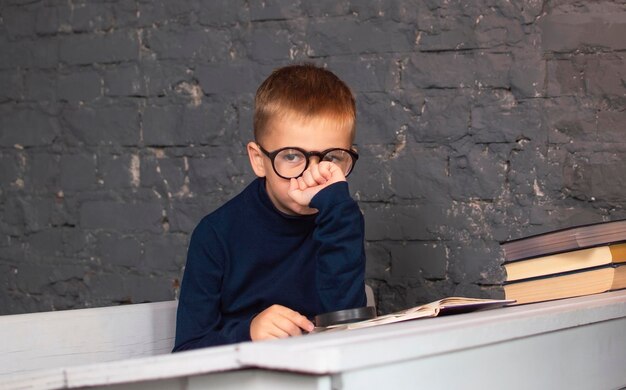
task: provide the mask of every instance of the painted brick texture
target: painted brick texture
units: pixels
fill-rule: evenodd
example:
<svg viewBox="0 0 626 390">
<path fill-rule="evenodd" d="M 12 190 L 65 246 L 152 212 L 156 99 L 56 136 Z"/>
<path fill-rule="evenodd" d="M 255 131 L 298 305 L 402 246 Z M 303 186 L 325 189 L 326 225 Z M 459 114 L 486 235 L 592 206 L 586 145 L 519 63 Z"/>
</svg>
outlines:
<svg viewBox="0 0 626 390">
<path fill-rule="evenodd" d="M 359 103 L 357 144 L 361 157 L 349 185 L 366 218 L 367 281 L 375 290 L 381 313 L 452 295 L 501 297 L 500 241 L 581 223 L 626 218 L 626 39 L 626 3 L 622 0 L 589 2 L 552 0 L 411 1 L 240 1 L 4 1 L 0 2 L 0 315 L 173 299 L 177 295 L 190 231 L 201 218 L 240 191 L 253 177 L 244 150 L 250 139 L 254 91 L 272 69 L 296 61 L 309 61 L 329 67 L 352 87 Z"/>
</svg>

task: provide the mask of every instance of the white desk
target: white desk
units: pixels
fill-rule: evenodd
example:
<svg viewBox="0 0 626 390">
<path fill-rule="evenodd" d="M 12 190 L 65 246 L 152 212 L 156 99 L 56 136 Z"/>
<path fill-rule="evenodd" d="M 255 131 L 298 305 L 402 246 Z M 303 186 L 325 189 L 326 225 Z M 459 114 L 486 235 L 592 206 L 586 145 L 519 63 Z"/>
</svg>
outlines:
<svg viewBox="0 0 626 390">
<path fill-rule="evenodd" d="M 324 389 L 435 388 L 580 389 L 610 389 L 626 386 L 626 290 L 611 293 L 439 318 L 419 320 L 351 331 L 321 334 L 269 342 L 249 343 L 182 353 L 32 372 L 0 377 L 5 388 L 72 388 L 84 386 L 101 386 L 110 389 L 243 389 Z"/>
</svg>

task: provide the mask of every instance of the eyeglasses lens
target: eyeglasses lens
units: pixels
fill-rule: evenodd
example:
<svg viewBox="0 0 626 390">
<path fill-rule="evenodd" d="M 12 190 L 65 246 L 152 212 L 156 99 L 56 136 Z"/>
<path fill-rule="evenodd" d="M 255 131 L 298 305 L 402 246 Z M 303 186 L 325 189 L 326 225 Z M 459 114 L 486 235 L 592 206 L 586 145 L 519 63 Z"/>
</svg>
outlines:
<svg viewBox="0 0 626 390">
<path fill-rule="evenodd" d="M 307 157 L 303 152 L 296 149 L 286 149 L 279 152 L 274 159 L 274 166 L 278 174 L 287 178 L 294 178 L 298 177 L 304 172 L 307 167 Z M 345 151 L 337 149 L 338 150 L 332 150 L 322 156 L 322 160 L 332 162 L 341 168 L 345 176 L 349 174 L 353 165 L 353 159 L 351 155 Z"/>
</svg>

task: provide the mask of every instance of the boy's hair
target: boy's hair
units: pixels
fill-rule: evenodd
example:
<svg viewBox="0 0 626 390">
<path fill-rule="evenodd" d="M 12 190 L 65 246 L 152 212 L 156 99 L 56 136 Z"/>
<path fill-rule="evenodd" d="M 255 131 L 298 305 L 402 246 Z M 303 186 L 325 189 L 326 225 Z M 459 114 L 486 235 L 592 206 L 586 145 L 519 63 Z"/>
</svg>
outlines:
<svg viewBox="0 0 626 390">
<path fill-rule="evenodd" d="M 332 72 L 309 63 L 297 65 L 292 65 L 276 69 L 258 88 L 255 98 L 254 131 L 255 140 L 258 141 L 268 133 L 267 126 L 271 119 L 293 115 L 304 120 L 319 116 L 335 121 L 340 125 L 348 125 L 353 139 L 356 119 L 355 99 L 348 86 Z"/>
</svg>

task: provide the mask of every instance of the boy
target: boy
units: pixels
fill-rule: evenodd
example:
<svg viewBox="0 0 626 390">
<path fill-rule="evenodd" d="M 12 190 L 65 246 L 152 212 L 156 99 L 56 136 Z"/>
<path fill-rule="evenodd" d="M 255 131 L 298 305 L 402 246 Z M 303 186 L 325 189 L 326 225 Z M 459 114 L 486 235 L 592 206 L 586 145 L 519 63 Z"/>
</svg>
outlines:
<svg viewBox="0 0 626 390">
<path fill-rule="evenodd" d="M 331 72 L 313 65 L 291 65 L 276 70 L 260 85 L 255 98 L 254 141 L 247 144 L 249 160 L 257 178 L 237 196 L 203 219 L 195 229 L 191 237 L 178 305 L 175 351 L 247 341 L 289 337 L 310 331 L 315 327 L 308 318 L 320 313 L 363 306 L 366 301 L 364 289 L 364 270 L 365 266 L 363 217 L 355 201 L 350 197 L 346 180 L 359 156 L 351 148 L 354 137 L 356 114 L 354 98 L 348 87 Z"/>
</svg>

